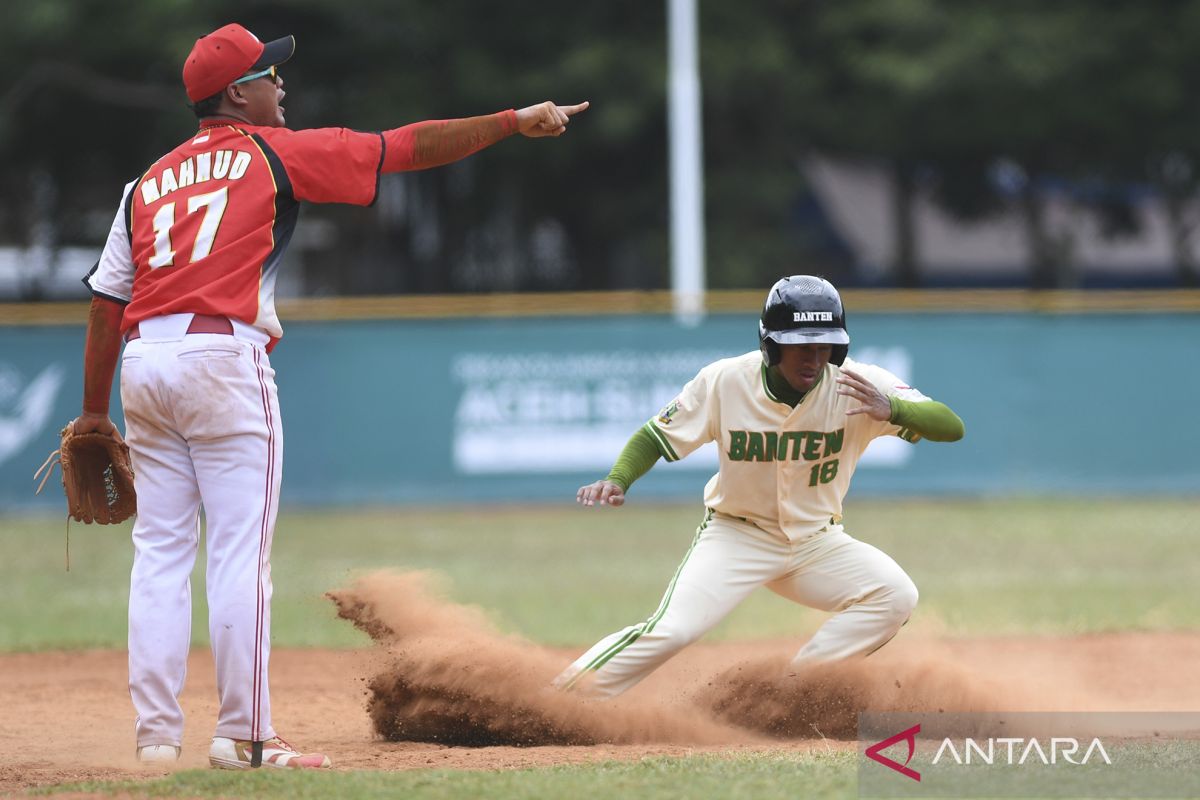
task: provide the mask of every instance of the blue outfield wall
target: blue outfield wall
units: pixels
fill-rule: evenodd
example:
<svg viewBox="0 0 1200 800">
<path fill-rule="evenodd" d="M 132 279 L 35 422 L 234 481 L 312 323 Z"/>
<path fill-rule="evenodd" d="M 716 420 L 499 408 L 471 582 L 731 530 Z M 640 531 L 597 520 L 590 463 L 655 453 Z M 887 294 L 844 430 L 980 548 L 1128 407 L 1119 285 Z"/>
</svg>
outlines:
<svg viewBox="0 0 1200 800">
<path fill-rule="evenodd" d="M 283 505 L 572 501 L 577 486 L 603 475 L 630 434 L 661 407 L 704 363 L 756 347 L 756 318 L 739 314 L 712 316 L 697 328 L 683 328 L 666 316 L 293 322 L 272 358 L 280 387 L 285 442 Z M 1200 423 L 1192 416 L 1200 384 L 1196 353 L 1200 337 L 1200 315 L 887 313 L 851 316 L 852 357 L 886 366 L 963 416 L 968 436 L 954 444 L 881 440 L 860 464 L 850 495 L 1197 493 L 1200 489 Z M 62 508 L 57 476 L 50 491 L 35 499 L 31 473 L 56 445 L 58 428 L 79 411 L 83 328 L 79 327 L 0 327 L 0 511 Z M 632 490 L 636 496 L 697 501 L 716 460 L 711 446 L 676 464 L 661 463 Z"/>
</svg>

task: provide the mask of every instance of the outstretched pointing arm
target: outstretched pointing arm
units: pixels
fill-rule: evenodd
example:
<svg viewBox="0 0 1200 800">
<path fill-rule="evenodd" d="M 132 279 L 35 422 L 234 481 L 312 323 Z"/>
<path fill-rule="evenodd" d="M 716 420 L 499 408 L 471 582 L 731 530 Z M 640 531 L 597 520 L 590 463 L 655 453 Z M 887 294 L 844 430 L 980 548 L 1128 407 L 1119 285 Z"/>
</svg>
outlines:
<svg viewBox="0 0 1200 800">
<path fill-rule="evenodd" d="M 560 106 L 548 101 L 515 111 L 509 110 L 490 115 L 460 119 L 423 121 L 383 132 L 386 149 L 381 171 L 385 173 L 426 169 L 452 163 L 490 146 L 515 133 L 534 138 L 560 135 L 565 132 L 570 117 L 587 109 L 589 102 L 568 106 Z"/>
</svg>

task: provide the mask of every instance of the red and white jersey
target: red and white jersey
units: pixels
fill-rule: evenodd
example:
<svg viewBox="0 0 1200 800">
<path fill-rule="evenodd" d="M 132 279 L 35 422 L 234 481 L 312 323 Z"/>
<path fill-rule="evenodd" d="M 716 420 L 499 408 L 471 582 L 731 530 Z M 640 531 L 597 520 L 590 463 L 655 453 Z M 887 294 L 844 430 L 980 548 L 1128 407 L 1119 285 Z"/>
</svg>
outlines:
<svg viewBox="0 0 1200 800">
<path fill-rule="evenodd" d="M 122 323 L 123 332 L 142 320 L 166 314 L 191 313 L 226 316 L 263 329 L 276 342 L 283 334 L 274 306 L 275 281 L 280 262 L 294 229 L 301 201 L 371 205 L 376 197 L 385 144 L 382 135 L 335 128 L 300 130 L 249 125 L 227 120 L 210 120 L 190 139 L 161 158 L 138 179 L 127 185 L 102 255 L 85 282 L 94 293 L 127 304 Z"/>
</svg>

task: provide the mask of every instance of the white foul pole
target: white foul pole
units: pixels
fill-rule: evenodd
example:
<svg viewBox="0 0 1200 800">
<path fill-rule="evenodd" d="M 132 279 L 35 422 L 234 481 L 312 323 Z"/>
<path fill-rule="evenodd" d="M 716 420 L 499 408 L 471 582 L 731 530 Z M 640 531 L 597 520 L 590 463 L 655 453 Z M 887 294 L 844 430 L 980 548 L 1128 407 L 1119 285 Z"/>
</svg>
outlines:
<svg viewBox="0 0 1200 800">
<path fill-rule="evenodd" d="M 671 220 L 671 273 L 673 308 L 676 319 L 685 324 L 696 325 L 704 316 L 705 264 L 705 243 L 701 113 L 696 0 L 668 0 L 670 200 Z"/>
</svg>

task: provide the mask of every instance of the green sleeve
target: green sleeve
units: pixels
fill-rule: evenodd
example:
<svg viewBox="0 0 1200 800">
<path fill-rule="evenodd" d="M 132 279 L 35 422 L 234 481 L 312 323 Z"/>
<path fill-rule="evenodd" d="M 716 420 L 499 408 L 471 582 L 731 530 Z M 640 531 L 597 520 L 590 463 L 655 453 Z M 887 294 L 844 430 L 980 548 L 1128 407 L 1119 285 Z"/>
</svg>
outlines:
<svg viewBox="0 0 1200 800">
<path fill-rule="evenodd" d="M 639 478 L 651 469 L 658 460 L 661 454 L 654 438 L 644 426 L 636 431 L 625 446 L 605 479 L 619 485 L 625 492 Z"/>
<path fill-rule="evenodd" d="M 905 431 L 933 441 L 958 441 L 964 436 L 965 428 L 961 419 L 945 404 L 934 401 L 913 402 L 889 396 L 892 411 L 890 421 L 906 430 L 900 435 L 910 441 L 916 438 L 912 436 L 904 436 Z"/>
</svg>

